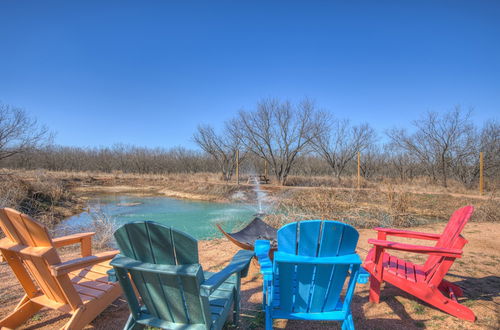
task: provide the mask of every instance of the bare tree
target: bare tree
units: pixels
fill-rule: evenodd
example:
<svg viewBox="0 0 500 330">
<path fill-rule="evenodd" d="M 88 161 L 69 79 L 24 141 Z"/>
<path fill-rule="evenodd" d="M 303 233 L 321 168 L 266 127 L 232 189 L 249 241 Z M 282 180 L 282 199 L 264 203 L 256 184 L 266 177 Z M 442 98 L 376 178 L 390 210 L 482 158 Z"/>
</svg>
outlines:
<svg viewBox="0 0 500 330">
<path fill-rule="evenodd" d="M 391 144 L 387 144 L 389 145 L 385 145 L 387 166 L 388 166 L 387 171 L 390 174 L 395 172 L 396 176 L 402 181 L 411 180 L 417 175 L 417 171 L 418 163 L 417 159 L 408 152 L 403 150 L 401 150 Z"/>
<path fill-rule="evenodd" d="M 500 177 L 500 122 L 493 120 L 489 120 L 484 126 L 481 133 L 480 138 L 481 143 L 480 150 L 484 152 L 485 170 L 488 175 L 493 178 L 496 177 Z"/>
<path fill-rule="evenodd" d="M 470 112 L 464 112 L 457 106 L 452 110 L 442 115 L 435 112 L 429 112 L 421 119 L 412 123 L 416 130 L 410 136 L 405 129 L 394 129 L 387 132 L 387 134 L 393 144 L 403 150 L 418 158 L 421 163 L 425 165 L 426 171 L 434 182 L 440 174 L 442 186 L 447 187 L 447 181 L 450 174 L 450 164 L 458 159 L 474 132 L 474 127 L 469 120 Z"/>
<path fill-rule="evenodd" d="M 376 144 L 370 144 L 364 151 L 361 156 L 360 169 L 361 175 L 366 179 L 370 179 L 374 177 L 378 173 L 380 173 L 384 165 L 387 155 L 382 153 Z"/>
<path fill-rule="evenodd" d="M 460 181 L 466 186 L 470 188 L 479 178 L 479 154 L 482 150 L 484 154 L 484 166 L 485 174 L 493 178 L 497 176 L 500 169 L 500 124 L 494 120 L 490 120 L 482 127 L 481 131 L 474 130 L 471 134 L 468 134 L 468 138 L 463 140 L 463 144 L 460 149 L 451 165 L 451 169 L 456 179 Z"/>
<path fill-rule="evenodd" d="M 232 121 L 233 130 L 241 135 L 243 143 L 254 153 L 268 162 L 278 181 L 281 185 L 285 185 L 288 176 L 299 155 L 307 151 L 312 141 L 324 128 L 324 113 L 317 110 L 313 102 L 307 99 L 294 106 L 288 101 L 281 101 L 277 99 L 265 99 L 258 103 L 256 111 L 240 111 L 237 120 Z"/>
<path fill-rule="evenodd" d="M 235 131 L 229 129 L 226 124 L 226 128 L 222 134 L 217 134 L 211 126 L 205 125 L 199 125 L 197 131 L 192 137 L 198 146 L 213 157 L 217 162 L 222 173 L 224 180 L 229 181 L 234 173 L 236 166 L 237 151 L 240 150 L 240 161 L 243 161 L 245 156 L 245 150 L 243 150 L 240 136 L 232 133 Z"/>
<path fill-rule="evenodd" d="M 356 157 L 357 153 L 366 149 L 374 143 L 376 138 L 375 131 L 368 124 L 364 124 L 357 126 L 353 126 L 346 120 L 330 119 L 328 123 L 329 129 L 324 131 L 313 140 L 315 149 L 321 157 L 323 157 L 332 169 L 339 182 L 341 181 L 341 176 L 351 161 Z"/>
<path fill-rule="evenodd" d="M 50 141 L 51 135 L 46 127 L 39 125 L 35 119 L 29 117 L 23 109 L 0 103 L 0 159 L 4 159 L 12 156 L 40 146 L 44 143 Z"/>
</svg>

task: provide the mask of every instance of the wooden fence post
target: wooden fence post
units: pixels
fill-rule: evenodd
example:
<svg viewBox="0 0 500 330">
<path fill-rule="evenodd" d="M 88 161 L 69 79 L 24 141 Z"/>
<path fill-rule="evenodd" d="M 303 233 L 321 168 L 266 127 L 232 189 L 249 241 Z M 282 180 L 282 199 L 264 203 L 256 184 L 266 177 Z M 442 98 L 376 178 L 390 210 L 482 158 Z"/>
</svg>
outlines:
<svg viewBox="0 0 500 330">
<path fill-rule="evenodd" d="M 484 191 L 484 163 L 483 152 L 480 152 L 480 172 L 479 185 L 479 189 L 480 195 L 483 195 Z"/>
<path fill-rule="evenodd" d="M 237 148 L 236 153 L 236 174 L 237 182 L 238 186 L 240 184 L 239 175 L 239 151 Z"/>
<path fill-rule="evenodd" d="M 360 153 L 358 150 L 357 165 L 357 188 L 360 189 L 361 182 L 360 171 Z"/>
</svg>

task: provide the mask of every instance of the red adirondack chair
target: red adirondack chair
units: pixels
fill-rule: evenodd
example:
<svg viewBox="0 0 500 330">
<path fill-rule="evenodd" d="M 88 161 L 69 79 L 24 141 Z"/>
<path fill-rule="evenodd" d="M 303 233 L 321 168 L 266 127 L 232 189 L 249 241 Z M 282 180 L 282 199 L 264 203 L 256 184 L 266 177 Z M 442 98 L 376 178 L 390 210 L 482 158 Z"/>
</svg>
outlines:
<svg viewBox="0 0 500 330">
<path fill-rule="evenodd" d="M 468 308 L 458 303 L 456 298 L 463 295 L 462 289 L 458 286 L 445 280 L 444 277 L 456 258 L 460 258 L 462 254 L 462 249 L 467 242 L 460 234 L 474 210 L 472 206 L 466 206 L 454 212 L 442 234 L 434 234 L 384 228 L 375 228 L 378 232 L 378 239 L 369 239 L 368 242 L 374 245 L 365 259 L 363 266 L 370 274 L 370 301 L 378 304 L 380 297 L 380 286 L 385 281 L 456 317 L 473 322 L 475 318 L 474 313 Z M 429 254 L 428 260 L 422 265 L 417 265 L 388 254 L 385 250 L 390 249 L 418 253 Z M 386 240 L 387 235 L 437 241 L 435 247 L 399 243 Z"/>
</svg>

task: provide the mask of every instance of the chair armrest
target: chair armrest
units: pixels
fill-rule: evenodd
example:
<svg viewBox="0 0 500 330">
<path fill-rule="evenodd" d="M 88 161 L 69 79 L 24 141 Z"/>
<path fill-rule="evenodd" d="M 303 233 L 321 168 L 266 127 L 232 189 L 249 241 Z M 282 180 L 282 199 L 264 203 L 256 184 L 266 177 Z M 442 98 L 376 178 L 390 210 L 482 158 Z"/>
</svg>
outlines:
<svg viewBox="0 0 500 330">
<path fill-rule="evenodd" d="M 50 266 L 51 270 L 51 274 L 54 276 L 58 276 L 66 274 L 75 270 L 81 269 L 107 260 L 111 259 L 120 252 L 116 250 L 114 251 L 109 251 L 100 253 L 93 256 L 84 257 L 76 259 Z"/>
<path fill-rule="evenodd" d="M 80 243 L 81 245 L 81 257 L 87 257 L 92 255 L 92 236 L 95 235 L 95 232 L 88 232 L 86 233 L 79 233 L 56 238 L 52 240 L 55 247 L 57 248 L 69 245 Z"/>
<path fill-rule="evenodd" d="M 287 263 L 293 263 L 316 264 L 334 264 L 355 265 L 359 265 L 362 263 L 360 257 L 355 253 L 341 256 L 331 257 L 313 257 L 303 256 L 281 252 L 277 251 L 274 255 L 274 259 L 276 262 Z"/>
<path fill-rule="evenodd" d="M 373 244 L 377 247 L 385 249 L 390 249 L 418 253 L 423 253 L 432 255 L 436 255 L 446 257 L 460 258 L 462 254 L 462 251 L 458 249 L 454 249 L 438 247 L 433 247 L 416 245 L 387 241 L 383 240 L 369 239 L 367 243 Z"/>
<path fill-rule="evenodd" d="M 402 237 L 421 239 L 428 240 L 438 240 L 441 238 L 441 234 L 425 233 L 412 231 L 395 229 L 389 228 L 378 227 L 373 229 L 377 231 L 385 233 L 386 235 Z"/>
<path fill-rule="evenodd" d="M 272 274 L 272 262 L 269 257 L 269 254 L 271 246 L 270 241 L 266 240 L 256 240 L 255 243 L 254 249 L 256 256 L 257 256 L 261 271 L 262 275 L 267 275 Z"/>
<path fill-rule="evenodd" d="M 73 244 L 80 243 L 83 239 L 92 237 L 96 233 L 94 232 L 88 232 L 84 233 L 78 233 L 76 234 L 59 237 L 52 240 L 56 248 Z"/>
<path fill-rule="evenodd" d="M 243 250 L 239 250 L 228 265 L 223 269 L 216 273 L 206 280 L 204 282 L 201 286 L 201 291 L 202 295 L 209 296 L 213 292 L 225 281 L 233 274 L 238 273 L 243 277 L 247 275 L 249 266 L 252 259 L 254 255 L 254 251 Z"/>
<path fill-rule="evenodd" d="M 199 264 L 170 265 L 162 264 L 155 264 L 143 262 L 118 254 L 110 263 L 111 266 L 122 269 L 153 273 L 159 274 L 172 275 L 178 275 L 197 276 L 197 275 L 201 268 Z"/>
</svg>

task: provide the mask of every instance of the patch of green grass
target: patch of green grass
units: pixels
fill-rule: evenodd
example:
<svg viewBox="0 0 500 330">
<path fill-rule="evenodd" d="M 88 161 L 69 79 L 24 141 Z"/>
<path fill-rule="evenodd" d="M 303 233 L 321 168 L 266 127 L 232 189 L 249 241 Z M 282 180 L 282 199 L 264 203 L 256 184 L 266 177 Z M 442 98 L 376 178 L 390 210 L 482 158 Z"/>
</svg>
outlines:
<svg viewBox="0 0 500 330">
<path fill-rule="evenodd" d="M 480 231 L 478 230 L 473 230 L 465 232 L 467 234 L 471 234 L 480 233 Z"/>
<path fill-rule="evenodd" d="M 415 313 L 415 314 L 420 315 L 424 314 L 426 310 L 426 309 L 423 305 L 416 303 L 415 303 L 413 308 Z"/>
<path fill-rule="evenodd" d="M 476 304 L 476 301 L 471 299 L 467 299 L 469 300 L 466 300 L 460 303 L 468 307 L 472 307 L 473 306 Z"/>
<path fill-rule="evenodd" d="M 38 313 L 37 313 L 31 317 L 30 320 L 31 321 L 40 321 L 42 318 L 43 317 L 42 314 Z"/>
<path fill-rule="evenodd" d="M 417 321 L 416 323 L 415 321 L 415 326 L 419 328 L 425 328 L 425 323 L 421 321 Z"/>
<path fill-rule="evenodd" d="M 444 320 L 447 316 L 443 315 L 436 315 L 431 318 L 434 320 L 440 320 L 440 321 Z"/>
<path fill-rule="evenodd" d="M 260 311 L 256 313 L 254 318 L 251 321 L 249 325 L 249 329 L 263 328 L 265 324 L 265 313 L 261 311 Z"/>
</svg>

